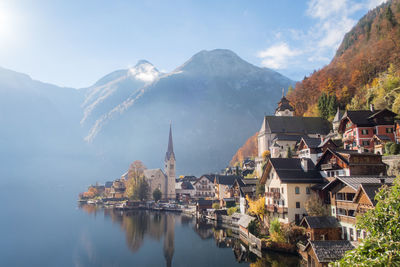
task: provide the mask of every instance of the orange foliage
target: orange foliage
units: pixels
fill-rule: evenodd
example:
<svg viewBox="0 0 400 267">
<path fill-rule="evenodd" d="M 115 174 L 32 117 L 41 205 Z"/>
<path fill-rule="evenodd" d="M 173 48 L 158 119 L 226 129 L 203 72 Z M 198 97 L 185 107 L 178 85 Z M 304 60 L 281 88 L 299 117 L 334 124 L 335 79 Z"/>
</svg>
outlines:
<svg viewBox="0 0 400 267">
<path fill-rule="evenodd" d="M 245 158 L 252 157 L 256 157 L 258 153 L 257 137 L 258 133 L 257 131 L 255 134 L 248 139 L 242 147 L 238 149 L 238 150 L 235 154 L 230 162 L 230 166 L 234 166 L 236 162 L 242 162 Z"/>
<path fill-rule="evenodd" d="M 319 97 L 322 92 L 329 93 L 334 92 L 338 98 L 339 102 L 342 107 L 346 106 L 354 95 L 361 95 L 365 94 L 363 86 L 369 83 L 382 72 L 386 70 L 392 62 L 397 68 L 400 64 L 400 0 L 394 0 L 386 3 L 367 13 L 350 32 L 346 34 L 335 56 L 330 64 L 304 78 L 303 81 L 297 83 L 295 89 L 288 97 L 296 110 L 296 115 L 301 115 L 305 114 L 310 115 L 315 113 L 314 109 Z M 396 21 L 395 25 L 388 23 L 388 19 L 385 15 L 389 5 Z"/>
</svg>

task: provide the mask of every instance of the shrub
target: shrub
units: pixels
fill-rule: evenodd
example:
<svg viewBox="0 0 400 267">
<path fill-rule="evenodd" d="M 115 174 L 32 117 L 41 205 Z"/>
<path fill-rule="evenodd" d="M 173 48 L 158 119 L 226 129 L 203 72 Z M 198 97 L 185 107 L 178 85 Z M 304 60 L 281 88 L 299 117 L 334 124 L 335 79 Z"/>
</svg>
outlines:
<svg viewBox="0 0 400 267">
<path fill-rule="evenodd" d="M 220 207 L 219 203 L 213 203 L 212 206 L 213 209 L 220 209 Z"/>
<path fill-rule="evenodd" d="M 236 205 L 236 203 L 232 201 L 228 201 L 227 203 L 226 201 L 226 207 L 229 208 L 237 206 Z"/>
<path fill-rule="evenodd" d="M 390 147 L 390 154 L 392 155 L 396 155 L 400 153 L 400 144 L 395 144 L 393 143 Z"/>
<path fill-rule="evenodd" d="M 259 225 L 258 221 L 254 220 L 249 223 L 248 228 L 249 232 L 254 235 L 257 236 L 259 235 Z"/>
<path fill-rule="evenodd" d="M 237 212 L 238 208 L 236 207 L 230 207 L 229 209 L 228 207 L 227 214 L 230 216 L 236 212 Z"/>
</svg>

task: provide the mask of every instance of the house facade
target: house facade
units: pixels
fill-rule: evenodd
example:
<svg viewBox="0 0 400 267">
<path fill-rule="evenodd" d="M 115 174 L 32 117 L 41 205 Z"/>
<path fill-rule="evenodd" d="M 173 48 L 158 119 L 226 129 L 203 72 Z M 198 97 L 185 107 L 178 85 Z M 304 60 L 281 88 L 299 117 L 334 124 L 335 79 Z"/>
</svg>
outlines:
<svg viewBox="0 0 400 267">
<path fill-rule="evenodd" d="M 210 174 L 205 174 L 207 175 L 203 175 L 195 182 L 193 184 L 195 190 L 194 197 L 197 198 L 214 198 L 215 196 L 215 189 L 214 182 L 215 176 Z"/>
<path fill-rule="evenodd" d="M 367 152 L 374 152 L 374 145 L 370 142 L 374 135 L 383 136 L 387 136 L 391 141 L 395 142 L 395 126 L 394 117 L 398 115 L 386 109 L 380 110 L 374 110 L 372 105 L 370 110 L 365 110 L 347 111 L 344 113 L 339 125 L 339 131 L 343 136 L 344 149 L 348 149 L 357 150 L 361 148 Z"/>
<path fill-rule="evenodd" d="M 294 222 L 299 224 L 302 218 L 306 215 L 305 204 L 308 199 L 311 195 L 311 187 L 324 182 L 323 178 L 315 166 L 311 159 L 305 158 L 271 158 L 268 162 L 261 178 L 260 183 L 265 185 L 265 203 L 267 212 L 269 217 L 277 217 L 281 223 L 289 223 Z"/>
</svg>

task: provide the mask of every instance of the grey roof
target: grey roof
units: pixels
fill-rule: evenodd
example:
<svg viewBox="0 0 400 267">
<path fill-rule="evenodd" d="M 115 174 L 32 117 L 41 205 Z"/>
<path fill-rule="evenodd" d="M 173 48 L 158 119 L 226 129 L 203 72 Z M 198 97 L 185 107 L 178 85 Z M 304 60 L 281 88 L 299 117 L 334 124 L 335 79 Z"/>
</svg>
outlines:
<svg viewBox="0 0 400 267">
<path fill-rule="evenodd" d="M 309 242 L 306 247 L 311 246 L 317 258 L 320 263 L 326 263 L 335 261 L 340 259 L 344 256 L 345 252 L 354 249 L 354 247 L 351 243 L 350 241 L 346 240 L 330 240 L 328 241 L 309 241 Z"/>
<path fill-rule="evenodd" d="M 313 229 L 318 228 L 318 229 L 327 228 L 340 228 L 341 226 L 335 217 L 329 216 L 305 216 L 302 221 L 301 224 L 303 224 L 303 222 L 306 222 L 309 227 Z"/>
<path fill-rule="evenodd" d="M 255 185 L 260 181 L 256 178 L 244 178 L 246 179 L 241 179 L 241 180 L 245 186 L 251 185 Z"/>
<path fill-rule="evenodd" d="M 301 163 L 302 159 L 296 158 L 271 158 L 270 160 L 271 164 L 277 173 L 281 181 L 285 183 L 323 183 L 323 178 L 318 170 L 316 169 L 314 164 L 311 159 L 303 159 L 307 160 L 308 170 L 307 172 L 303 170 Z"/>
<path fill-rule="evenodd" d="M 105 188 L 111 188 L 113 184 L 113 182 L 111 181 L 107 181 L 105 184 Z"/>
<path fill-rule="evenodd" d="M 157 175 L 158 173 L 162 173 L 165 176 L 164 172 L 159 168 L 157 169 L 148 169 L 144 170 L 144 175 L 147 179 L 151 179 Z"/>
<path fill-rule="evenodd" d="M 271 133 L 287 133 L 304 134 L 302 135 L 309 134 L 323 134 L 325 135 L 329 133 L 331 128 L 331 124 L 326 120 L 322 118 L 318 117 L 310 117 L 288 116 L 265 116 L 266 125 L 269 129 Z"/>
<path fill-rule="evenodd" d="M 242 178 L 241 176 L 233 175 L 215 175 L 216 182 L 217 184 L 228 185 L 233 185 L 236 180 L 241 180 Z"/>
<path fill-rule="evenodd" d="M 191 182 L 189 181 L 183 181 L 181 184 L 181 189 L 190 190 L 194 190 L 194 188 Z"/>
<path fill-rule="evenodd" d="M 240 218 L 238 222 L 238 225 L 243 226 L 241 227 L 247 228 L 250 222 L 256 219 L 255 218 L 255 217 L 250 216 L 246 214 L 243 214 Z"/>
<path fill-rule="evenodd" d="M 214 180 L 216 176 L 215 174 L 203 174 L 205 175 L 201 175 L 199 179 L 203 177 L 207 178 L 210 182 L 214 183 Z"/>
<path fill-rule="evenodd" d="M 383 135 L 373 135 L 375 136 L 381 140 L 387 141 L 391 141 L 391 138 L 389 136 Z"/>
<path fill-rule="evenodd" d="M 317 148 L 319 147 L 321 143 L 321 139 L 319 138 L 313 138 L 307 137 L 303 137 L 302 139 L 306 145 L 310 148 Z"/>
<path fill-rule="evenodd" d="M 298 142 L 304 137 L 305 137 L 304 135 L 300 135 L 286 134 L 278 134 L 274 137 L 273 141 L 281 141 L 279 140 L 286 141 L 294 141 Z"/>
<path fill-rule="evenodd" d="M 375 206 L 377 202 L 375 199 L 376 194 L 383 185 L 384 184 L 366 184 L 364 183 L 360 185 L 366 194 L 373 204 Z"/>
<path fill-rule="evenodd" d="M 389 184 L 389 185 L 393 184 L 395 177 L 393 176 L 389 176 L 369 175 L 353 175 L 351 176 L 337 176 L 336 178 L 351 187 L 355 190 L 358 190 L 361 184 L 372 184 L 374 185 L 379 184 L 383 185 L 384 184 Z M 381 183 L 382 178 L 384 181 L 384 183 Z"/>
</svg>

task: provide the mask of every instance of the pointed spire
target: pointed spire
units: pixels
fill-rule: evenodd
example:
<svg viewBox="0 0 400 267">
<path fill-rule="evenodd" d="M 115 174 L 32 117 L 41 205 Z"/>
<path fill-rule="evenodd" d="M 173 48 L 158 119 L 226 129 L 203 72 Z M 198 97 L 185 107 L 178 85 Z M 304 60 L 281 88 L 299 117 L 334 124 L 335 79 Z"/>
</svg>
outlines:
<svg viewBox="0 0 400 267">
<path fill-rule="evenodd" d="M 174 150 L 173 152 L 173 147 L 172 130 L 172 124 L 170 121 L 169 141 L 168 142 L 168 149 L 166 153 L 166 157 L 165 159 L 166 161 L 170 159 L 171 157 L 172 156 L 175 160 Z"/>
<path fill-rule="evenodd" d="M 284 88 L 282 88 L 282 99 L 285 95 L 284 94 Z"/>
</svg>

